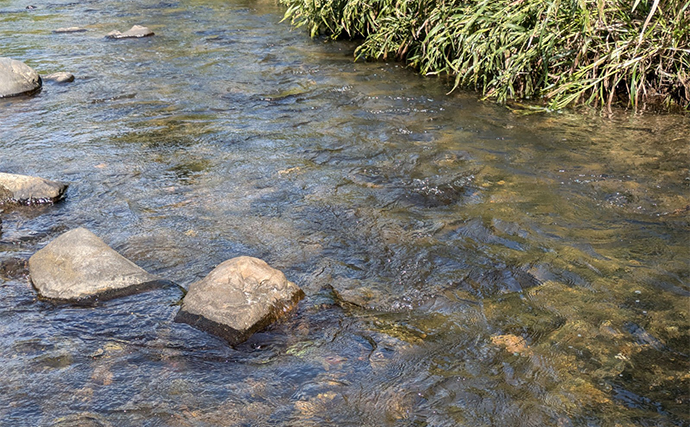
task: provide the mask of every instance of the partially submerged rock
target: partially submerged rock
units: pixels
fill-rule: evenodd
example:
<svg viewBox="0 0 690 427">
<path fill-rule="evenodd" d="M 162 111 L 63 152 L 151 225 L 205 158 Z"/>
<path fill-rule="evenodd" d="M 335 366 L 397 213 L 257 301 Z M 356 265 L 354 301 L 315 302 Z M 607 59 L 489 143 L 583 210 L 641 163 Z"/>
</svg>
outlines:
<svg viewBox="0 0 690 427">
<path fill-rule="evenodd" d="M 61 34 L 62 33 L 75 33 L 84 32 L 88 31 L 84 28 L 78 27 L 74 26 L 76 27 L 66 27 L 60 28 L 53 30 L 53 33 Z"/>
<path fill-rule="evenodd" d="M 39 90 L 42 86 L 42 82 L 38 73 L 30 67 L 22 62 L 10 58 L 0 57 L 0 98 L 15 96 L 23 94 L 29 94 Z"/>
<path fill-rule="evenodd" d="M 220 264 L 203 279 L 192 284 L 182 302 L 182 306 L 175 319 L 224 338 L 232 345 L 243 342 L 256 332 L 266 327 L 294 308 L 305 295 L 297 285 L 288 281 L 282 272 L 271 267 L 260 259 L 244 256 L 228 260 Z"/>
<path fill-rule="evenodd" d="M 113 31 L 107 34 L 106 38 L 116 39 L 133 38 L 139 38 L 153 36 L 155 33 L 146 27 L 138 25 L 134 25 L 131 29 L 123 33 L 119 31 Z"/>
<path fill-rule="evenodd" d="M 77 228 L 61 235 L 29 258 L 29 273 L 33 284 L 41 297 L 64 302 L 91 302 L 97 300 L 104 300 L 135 293 L 155 287 L 170 284 L 155 275 L 150 274 L 112 249 L 93 233 L 84 228 Z"/>
<path fill-rule="evenodd" d="M 42 178 L 22 175 L 4 173 L 0 173 L 0 204 L 7 203 L 50 203 L 58 201 L 63 197 L 68 185 L 61 183 L 48 180 Z"/>
<path fill-rule="evenodd" d="M 523 337 L 518 336 L 511 334 L 504 335 L 495 335 L 491 337 L 491 341 L 496 345 L 504 347 L 508 352 L 516 354 L 521 354 L 529 351 L 526 341 Z"/>
<path fill-rule="evenodd" d="M 43 80 L 56 82 L 57 83 L 66 83 L 75 81 L 75 77 L 73 74 L 66 72 L 58 72 L 42 76 Z"/>
</svg>

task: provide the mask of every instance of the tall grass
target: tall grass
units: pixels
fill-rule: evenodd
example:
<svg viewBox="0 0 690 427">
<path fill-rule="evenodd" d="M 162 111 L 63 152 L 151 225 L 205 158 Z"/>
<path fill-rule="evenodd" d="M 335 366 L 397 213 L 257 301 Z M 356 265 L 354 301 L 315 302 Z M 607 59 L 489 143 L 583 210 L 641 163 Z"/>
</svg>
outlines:
<svg viewBox="0 0 690 427">
<path fill-rule="evenodd" d="M 284 17 L 297 26 L 306 26 L 312 36 L 327 34 L 334 38 L 362 38 L 363 42 L 356 51 L 357 58 L 402 59 L 426 75 L 442 74 L 454 77 L 454 87 L 473 88 L 500 102 L 517 99 L 534 99 L 555 110 L 572 105 L 585 104 L 608 108 L 617 103 L 640 111 L 651 105 L 690 110 L 690 0 L 279 0 L 287 9 Z"/>
</svg>

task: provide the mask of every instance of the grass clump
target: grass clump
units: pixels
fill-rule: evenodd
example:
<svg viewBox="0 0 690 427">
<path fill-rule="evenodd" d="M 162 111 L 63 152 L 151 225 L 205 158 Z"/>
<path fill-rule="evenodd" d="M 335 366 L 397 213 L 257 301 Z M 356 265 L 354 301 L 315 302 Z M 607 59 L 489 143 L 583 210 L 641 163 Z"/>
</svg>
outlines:
<svg viewBox="0 0 690 427">
<path fill-rule="evenodd" d="M 287 9 L 284 17 L 297 26 L 307 26 L 312 37 L 325 33 L 334 38 L 362 38 L 363 42 L 356 51 L 357 58 L 404 60 L 425 75 L 448 75 L 454 77 L 454 87 L 479 89 L 485 97 L 502 102 L 517 99 L 540 99 L 550 109 L 582 104 L 608 108 L 617 103 L 640 111 L 650 106 L 690 109 L 690 1 L 686 0 L 279 0 Z"/>
</svg>

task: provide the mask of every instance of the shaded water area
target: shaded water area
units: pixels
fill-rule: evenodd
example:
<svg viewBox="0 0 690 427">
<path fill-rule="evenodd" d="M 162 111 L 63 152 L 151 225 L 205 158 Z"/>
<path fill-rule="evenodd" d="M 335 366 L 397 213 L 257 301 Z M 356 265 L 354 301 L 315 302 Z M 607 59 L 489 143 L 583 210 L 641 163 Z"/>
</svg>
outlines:
<svg viewBox="0 0 690 427">
<path fill-rule="evenodd" d="M 38 176 L 70 183 L 66 199 L 52 206 L 3 207 L 0 241 L 0 426 L 690 426 L 689 318 L 690 124 L 686 116 L 619 116 L 613 119 L 567 114 L 520 116 L 468 93 L 445 94 L 446 87 L 394 64 L 352 62 L 353 44 L 312 39 L 280 22 L 282 10 L 271 1 L 49 1 L 27 10 L 27 2 L 0 0 L 0 54 L 27 62 L 41 74 L 66 70 L 78 78 L 70 85 L 45 84 L 38 96 L 0 100 L 0 171 Z M 307 293 L 295 315 L 234 348 L 212 336 L 173 321 L 182 292 L 172 289 L 156 290 L 87 307 L 41 302 L 30 284 L 26 260 L 60 233 L 84 225 L 142 268 L 187 287 L 225 259 L 240 255 L 257 256 L 283 271 Z M 147 39 L 111 41 L 103 35 L 136 24 L 149 26 L 157 35 Z M 52 30 L 77 25 L 89 30 L 81 34 L 52 34 Z"/>
</svg>

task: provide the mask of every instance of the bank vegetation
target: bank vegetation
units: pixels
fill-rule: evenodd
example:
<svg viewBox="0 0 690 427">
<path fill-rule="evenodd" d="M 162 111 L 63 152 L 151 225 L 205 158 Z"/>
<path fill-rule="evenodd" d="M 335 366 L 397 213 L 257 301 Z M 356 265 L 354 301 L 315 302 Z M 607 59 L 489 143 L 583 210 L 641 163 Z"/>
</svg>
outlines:
<svg viewBox="0 0 690 427">
<path fill-rule="evenodd" d="M 690 110 L 690 0 L 279 0 L 287 7 L 285 18 L 300 27 L 307 27 L 312 37 L 325 34 L 333 38 L 360 38 L 362 42 L 354 53 L 358 59 L 402 60 L 423 74 L 448 76 L 454 78 L 452 88 L 470 88 L 478 90 L 487 98 L 502 102 L 530 99 L 534 104 L 553 109 L 585 104 L 610 110 L 614 104 L 640 111 L 647 109 Z"/>
</svg>

